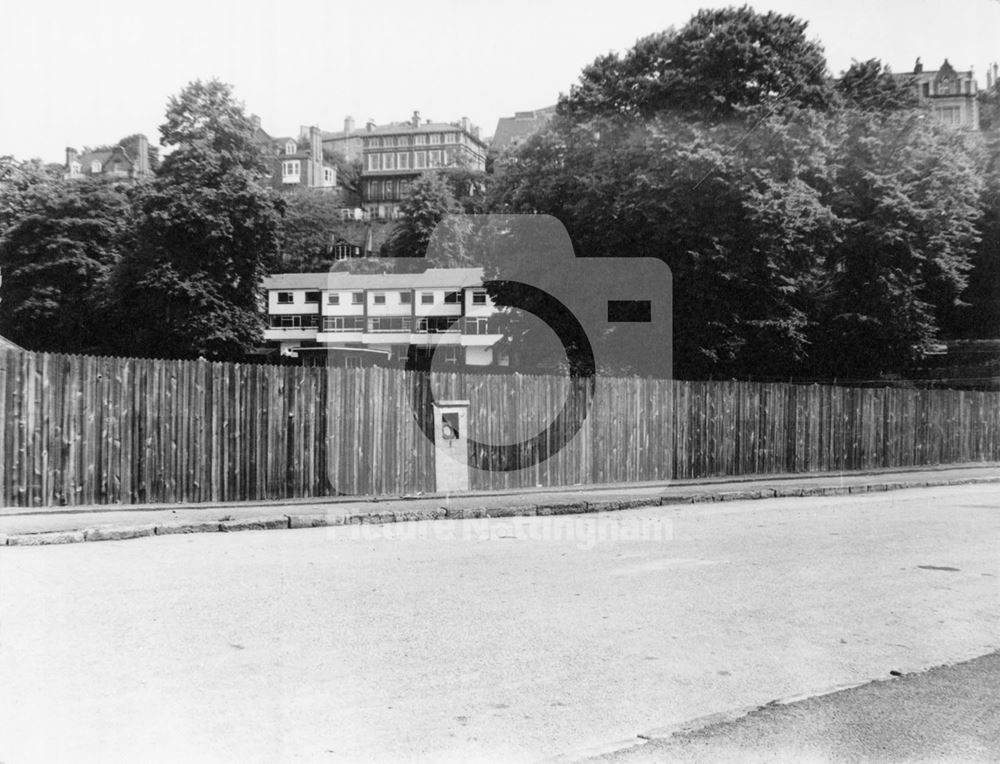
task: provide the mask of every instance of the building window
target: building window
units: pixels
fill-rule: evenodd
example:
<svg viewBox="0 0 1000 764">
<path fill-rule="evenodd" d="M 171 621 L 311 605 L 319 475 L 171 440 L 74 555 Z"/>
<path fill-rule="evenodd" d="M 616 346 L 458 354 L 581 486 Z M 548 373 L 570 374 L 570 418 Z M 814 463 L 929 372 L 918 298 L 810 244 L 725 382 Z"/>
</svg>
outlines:
<svg viewBox="0 0 1000 764">
<path fill-rule="evenodd" d="M 329 332 L 341 332 L 364 331 L 364 318 L 360 316 L 325 316 L 323 319 L 323 330 Z"/>
<path fill-rule="evenodd" d="M 454 149 L 446 149 L 444 153 L 446 166 L 450 166 L 454 165 L 455 161 L 455 153 Z"/>
<path fill-rule="evenodd" d="M 334 260 L 343 260 L 348 258 L 350 254 L 350 245 L 344 243 L 340 243 L 334 246 Z"/>
<path fill-rule="evenodd" d="M 282 180 L 286 183 L 298 182 L 300 178 L 300 160 L 291 160 L 282 162 Z"/>
<path fill-rule="evenodd" d="M 70 173 L 73 177 L 81 175 L 81 166 L 79 162 L 72 162 L 70 166 Z"/>
<path fill-rule="evenodd" d="M 421 298 L 421 304 L 434 304 L 434 292 L 422 292 L 420 296 Z"/>
<path fill-rule="evenodd" d="M 373 296 L 373 305 L 386 305 L 386 297 L 385 293 L 374 293 Z"/>
<path fill-rule="evenodd" d="M 441 144 L 441 135 L 436 133 L 430 135 L 430 139 L 429 140 L 430 144 Z"/>
<path fill-rule="evenodd" d="M 430 154 L 430 167 L 433 168 L 439 167 L 441 164 L 441 150 L 434 150 L 429 152 Z"/>
<path fill-rule="evenodd" d="M 277 302 L 280 304 L 290 304 L 294 301 L 292 292 L 286 292 L 277 292 Z"/>
<path fill-rule="evenodd" d="M 460 304 L 461 300 L 461 293 L 458 291 L 450 291 L 445 293 L 444 300 L 444 304 Z"/>
<path fill-rule="evenodd" d="M 286 155 L 290 155 L 296 153 L 297 149 L 296 143 L 293 141 L 288 141 L 285 146 L 285 151 Z"/>
<path fill-rule="evenodd" d="M 427 141 L 427 136 L 423 134 L 419 134 L 415 136 L 415 145 L 426 145 Z"/>
<path fill-rule="evenodd" d="M 399 296 L 400 296 L 400 303 L 405 305 L 412 304 L 412 292 L 401 292 Z"/>
<path fill-rule="evenodd" d="M 446 143 L 457 143 L 457 133 L 446 133 L 444 139 Z"/>
<path fill-rule="evenodd" d="M 472 297 L 472 303 L 475 305 L 485 305 L 487 302 L 487 294 L 485 290 L 474 290 Z"/>
<path fill-rule="evenodd" d="M 305 291 L 305 303 L 319 303 L 321 298 L 319 291 Z"/>
<path fill-rule="evenodd" d="M 352 305 L 362 305 L 364 302 L 364 293 L 360 291 L 355 291 L 357 292 L 352 292 Z"/>
<path fill-rule="evenodd" d="M 102 165 L 100 161 L 95 160 L 91 162 L 91 173 L 101 173 Z"/>
<path fill-rule="evenodd" d="M 444 363 L 453 365 L 458 363 L 458 348 L 454 346 L 445 346 L 442 348 L 444 355 Z"/>
<path fill-rule="evenodd" d="M 424 151 L 419 151 L 415 153 L 415 169 L 421 169 L 426 168 L 427 164 L 427 153 Z"/>
<path fill-rule="evenodd" d="M 930 83 L 924 82 L 921 86 L 922 98 L 930 98 Z"/>
<path fill-rule="evenodd" d="M 397 156 L 397 167 L 400 169 L 409 169 L 409 153 L 398 153 Z"/>
<path fill-rule="evenodd" d="M 340 297 L 339 293 L 332 292 L 327 295 L 327 305 L 340 305 Z"/>
<path fill-rule="evenodd" d="M 333 185 L 334 181 L 333 176 L 333 170 L 330 168 L 324 167 L 323 172 L 323 179 L 325 185 Z"/>
<path fill-rule="evenodd" d="M 392 185 L 392 181 L 384 181 L 384 199 L 393 199 Z"/>
<path fill-rule="evenodd" d="M 394 136 L 390 136 L 383 139 L 383 146 L 388 147 L 394 147 L 396 144 L 396 139 Z"/>
<path fill-rule="evenodd" d="M 387 170 L 394 169 L 394 155 L 390 153 L 382 155 L 382 169 Z"/>
<path fill-rule="evenodd" d="M 380 166 L 379 159 L 380 155 L 376 154 L 368 154 L 368 170 L 371 171 L 379 170 Z"/>
</svg>

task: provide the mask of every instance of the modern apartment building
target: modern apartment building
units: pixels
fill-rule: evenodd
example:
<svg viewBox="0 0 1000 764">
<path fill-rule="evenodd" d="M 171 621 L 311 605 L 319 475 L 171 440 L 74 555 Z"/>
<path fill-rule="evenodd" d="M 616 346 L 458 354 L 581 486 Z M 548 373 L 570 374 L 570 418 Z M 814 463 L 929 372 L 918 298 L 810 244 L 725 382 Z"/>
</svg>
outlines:
<svg viewBox="0 0 1000 764">
<path fill-rule="evenodd" d="M 426 171 L 451 167 L 459 167 L 485 172 L 487 145 L 480 137 L 479 130 L 464 117 L 456 123 L 421 122 L 419 112 L 414 112 L 411 121 L 382 126 L 370 126 L 363 139 L 362 200 L 364 209 L 377 217 L 395 217 L 407 183 Z"/>
<path fill-rule="evenodd" d="M 436 359 L 447 364 L 481 366 L 505 363 L 493 347 L 502 337 L 495 323 L 496 309 L 483 286 L 483 268 L 442 268 L 415 274 L 366 274 L 334 273 L 278 274 L 265 278 L 267 325 L 263 338 L 282 355 L 302 358 L 304 363 L 350 366 L 379 365 L 404 365 L 412 349 L 419 363 L 427 360 L 436 349 Z"/>
</svg>

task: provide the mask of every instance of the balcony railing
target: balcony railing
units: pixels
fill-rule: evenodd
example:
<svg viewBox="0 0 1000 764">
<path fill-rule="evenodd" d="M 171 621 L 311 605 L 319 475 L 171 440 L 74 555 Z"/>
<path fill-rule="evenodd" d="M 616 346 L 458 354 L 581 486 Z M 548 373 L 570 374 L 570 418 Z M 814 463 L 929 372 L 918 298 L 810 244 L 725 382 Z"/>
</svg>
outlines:
<svg viewBox="0 0 1000 764">
<path fill-rule="evenodd" d="M 270 315 L 269 330 L 319 330 L 332 333 L 379 333 L 452 334 L 481 335 L 501 333 L 493 319 L 443 316 L 414 317 L 408 316 L 369 317 L 357 316 L 321 316 L 312 315 Z"/>
</svg>

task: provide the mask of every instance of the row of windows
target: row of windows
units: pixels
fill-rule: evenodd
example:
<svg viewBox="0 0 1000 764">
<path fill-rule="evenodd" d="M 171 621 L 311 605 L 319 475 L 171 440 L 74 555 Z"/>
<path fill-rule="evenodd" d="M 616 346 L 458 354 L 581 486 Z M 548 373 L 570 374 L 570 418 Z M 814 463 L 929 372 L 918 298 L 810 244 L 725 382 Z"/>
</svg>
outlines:
<svg viewBox="0 0 1000 764">
<path fill-rule="evenodd" d="M 942 96 L 963 94 L 970 95 L 976 92 L 972 81 L 967 79 L 961 81 L 943 80 L 938 82 L 934 90 L 934 95 Z M 923 82 L 920 86 L 920 93 L 922 97 L 928 98 L 932 95 L 930 82 Z"/>
<path fill-rule="evenodd" d="M 457 152 L 453 149 L 390 153 L 367 153 L 366 170 L 370 171 L 389 170 L 400 170 L 436 168 L 455 164 Z"/>
<path fill-rule="evenodd" d="M 461 304 L 462 291 L 445 291 L 443 303 L 448 304 Z M 277 296 L 278 304 L 294 304 L 294 293 L 290 291 L 278 291 Z M 472 304 L 477 305 L 485 305 L 487 301 L 487 295 L 485 290 L 474 290 L 472 294 Z M 412 304 L 413 293 L 409 291 L 392 292 L 398 297 L 398 304 L 406 305 Z M 429 291 L 420 291 L 420 303 L 425 305 L 430 304 L 435 304 L 435 292 Z M 388 292 L 373 292 L 372 301 L 374 305 L 387 305 Z M 319 290 L 305 292 L 305 303 L 320 303 L 322 294 Z M 350 293 L 351 305 L 364 305 L 364 291 L 355 291 Z M 327 296 L 327 305 L 341 305 L 341 294 L 337 292 L 329 292 Z"/>
<path fill-rule="evenodd" d="M 446 133 L 431 133 L 410 135 L 372 137 L 365 139 L 365 147 L 371 148 L 405 146 L 416 145 L 434 145 L 443 143 L 448 144 L 458 143 L 460 134 L 456 132 L 448 132 Z"/>
<path fill-rule="evenodd" d="M 270 328 L 275 329 L 321 329 L 325 332 L 408 333 L 459 333 L 481 335 L 500 332 L 498 328 L 487 318 L 465 318 L 445 316 L 417 317 L 372 317 L 366 318 L 359 316 L 331 316 L 321 317 L 315 314 L 305 315 L 275 315 L 270 317 Z"/>
</svg>

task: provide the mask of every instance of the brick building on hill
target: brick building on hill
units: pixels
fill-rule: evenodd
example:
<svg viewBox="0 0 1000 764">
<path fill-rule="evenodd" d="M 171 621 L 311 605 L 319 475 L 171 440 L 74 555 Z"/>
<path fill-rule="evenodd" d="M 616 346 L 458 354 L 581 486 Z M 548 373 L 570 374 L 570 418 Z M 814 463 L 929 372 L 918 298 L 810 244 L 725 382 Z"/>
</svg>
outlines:
<svg viewBox="0 0 1000 764">
<path fill-rule="evenodd" d="M 71 179 L 89 177 L 105 177 L 126 180 L 137 180 L 151 175 L 148 140 L 144 135 L 139 135 L 136 141 L 136 150 L 131 153 L 119 145 L 93 150 L 78 152 L 75 148 L 67 147 L 64 169 L 64 178 Z"/>
</svg>

